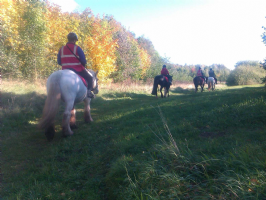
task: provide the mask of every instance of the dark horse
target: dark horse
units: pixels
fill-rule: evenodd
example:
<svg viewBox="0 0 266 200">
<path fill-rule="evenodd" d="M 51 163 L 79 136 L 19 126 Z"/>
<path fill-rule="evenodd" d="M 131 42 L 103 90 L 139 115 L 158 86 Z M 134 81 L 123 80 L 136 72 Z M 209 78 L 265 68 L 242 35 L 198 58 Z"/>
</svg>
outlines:
<svg viewBox="0 0 266 200">
<path fill-rule="evenodd" d="M 198 76 L 193 79 L 193 80 L 195 87 L 195 92 L 199 91 L 198 90 L 198 86 L 201 86 L 201 92 L 202 92 L 206 81 L 205 78 L 203 78 Z"/>
<path fill-rule="evenodd" d="M 166 79 L 163 75 L 157 75 L 154 79 L 154 83 L 152 93 L 150 94 L 155 95 L 156 95 L 156 99 L 157 97 L 157 93 L 158 83 L 161 87 L 160 90 L 161 94 L 161 98 L 166 97 L 167 92 L 168 94 L 168 98 L 169 96 L 169 90 L 170 86 L 172 83 L 172 76 L 169 75 L 168 78 L 168 83 Z M 165 92 L 164 97 L 162 93 L 162 88 L 165 88 Z"/>
</svg>

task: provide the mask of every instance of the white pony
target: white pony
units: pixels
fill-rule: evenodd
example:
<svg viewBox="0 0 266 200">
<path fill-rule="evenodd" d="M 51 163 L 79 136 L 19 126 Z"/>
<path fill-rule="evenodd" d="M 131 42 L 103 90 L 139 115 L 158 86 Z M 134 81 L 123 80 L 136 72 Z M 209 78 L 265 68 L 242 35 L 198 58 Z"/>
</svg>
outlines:
<svg viewBox="0 0 266 200">
<path fill-rule="evenodd" d="M 39 123 L 39 128 L 45 129 L 45 134 L 49 142 L 53 139 L 55 132 L 54 125 L 54 121 L 59 105 L 61 99 L 65 104 L 65 108 L 63 116 L 63 121 L 62 126 L 63 136 L 73 135 L 71 128 L 76 128 L 76 121 L 74 105 L 79 102 L 84 101 L 85 105 L 85 111 L 84 116 L 85 122 L 90 122 L 94 120 L 91 118 L 90 109 L 90 105 L 91 99 L 87 97 L 87 88 L 81 79 L 77 74 L 70 70 L 60 70 L 51 74 L 48 78 L 46 86 L 47 86 L 47 97 L 43 111 L 42 118 Z M 98 82 L 97 75 L 98 71 L 86 70 L 91 74 L 93 78 L 93 90 L 94 94 L 98 94 Z"/>
<path fill-rule="evenodd" d="M 212 92 L 215 88 L 215 79 L 212 77 L 208 77 L 207 83 L 208 85 L 208 91 L 209 89 L 209 92 L 212 87 Z"/>
</svg>

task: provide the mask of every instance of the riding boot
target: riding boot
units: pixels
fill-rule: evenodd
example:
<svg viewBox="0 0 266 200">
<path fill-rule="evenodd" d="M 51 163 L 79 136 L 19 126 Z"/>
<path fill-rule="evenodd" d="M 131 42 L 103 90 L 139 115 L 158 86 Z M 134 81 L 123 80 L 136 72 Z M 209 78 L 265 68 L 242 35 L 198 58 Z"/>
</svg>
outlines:
<svg viewBox="0 0 266 200">
<path fill-rule="evenodd" d="M 92 93 L 91 89 L 88 88 L 87 93 L 87 97 L 90 98 L 94 98 L 96 96 Z"/>
</svg>

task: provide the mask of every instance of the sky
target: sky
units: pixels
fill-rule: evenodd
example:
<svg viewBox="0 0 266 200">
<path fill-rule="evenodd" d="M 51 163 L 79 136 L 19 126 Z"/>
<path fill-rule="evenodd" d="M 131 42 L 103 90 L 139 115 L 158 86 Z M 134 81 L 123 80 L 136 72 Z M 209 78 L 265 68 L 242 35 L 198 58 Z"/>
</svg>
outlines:
<svg viewBox="0 0 266 200">
<path fill-rule="evenodd" d="M 266 58 L 266 47 L 262 40 L 261 36 L 265 30 L 261 27 L 266 25 L 266 0 L 49 0 L 52 2 L 61 6 L 62 11 L 68 12 L 77 11 L 82 12 L 85 8 L 89 7 L 95 15 L 111 15 L 126 28 L 137 35 L 136 37 L 143 36 L 151 41 L 158 52 L 161 56 L 169 58 L 171 63 L 183 65 L 198 64 L 210 65 L 213 64 L 223 64 L 230 69 L 234 69 L 235 64 L 239 61 L 249 60 L 262 61 Z"/>
</svg>

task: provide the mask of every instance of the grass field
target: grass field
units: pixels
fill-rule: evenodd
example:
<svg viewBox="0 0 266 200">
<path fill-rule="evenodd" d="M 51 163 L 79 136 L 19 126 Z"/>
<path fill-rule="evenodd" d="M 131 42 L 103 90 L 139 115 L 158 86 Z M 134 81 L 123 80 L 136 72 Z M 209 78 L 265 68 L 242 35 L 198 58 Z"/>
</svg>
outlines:
<svg viewBox="0 0 266 200">
<path fill-rule="evenodd" d="M 228 87 L 218 84 L 217 90 L 210 92 L 206 90 L 202 93 L 195 93 L 193 89 L 176 84 L 171 89 L 169 98 L 157 99 L 151 95 L 151 85 L 128 84 L 117 87 L 117 85 L 101 86 L 99 95 L 91 103 L 93 123 L 87 125 L 83 121 L 83 103 L 76 105 L 78 128 L 71 137 L 63 138 L 61 132 L 60 124 L 62 120 L 63 104 L 57 117 L 56 128 L 57 132 L 52 142 L 47 142 L 44 133 L 36 128 L 37 124 L 42 112 L 46 96 L 44 84 L 38 84 L 22 82 L 2 81 L 1 133 L 1 194 L 0 199 L 32 199 L 37 200 L 52 199 L 95 200 L 164 199 L 168 200 L 183 199 L 266 199 L 266 88 L 262 85 Z"/>
</svg>

